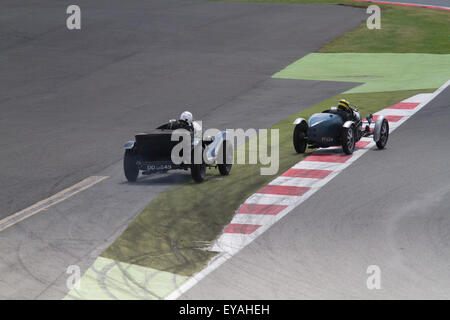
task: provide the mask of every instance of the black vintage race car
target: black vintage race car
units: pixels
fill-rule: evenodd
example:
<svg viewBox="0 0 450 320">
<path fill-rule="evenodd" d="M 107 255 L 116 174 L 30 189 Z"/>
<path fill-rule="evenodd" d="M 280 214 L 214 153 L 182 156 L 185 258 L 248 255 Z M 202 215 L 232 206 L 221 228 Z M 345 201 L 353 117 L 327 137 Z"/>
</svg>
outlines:
<svg viewBox="0 0 450 320">
<path fill-rule="evenodd" d="M 304 153 L 308 145 L 313 148 L 324 148 L 334 146 L 341 146 L 345 154 L 352 154 L 355 148 L 355 143 L 363 137 L 367 137 L 372 136 L 378 148 L 383 149 L 387 142 L 389 135 L 389 122 L 381 115 L 377 115 L 373 132 L 370 128 L 371 123 L 373 123 L 373 114 L 368 114 L 365 121 L 363 121 L 357 109 L 353 109 L 351 114 L 340 110 L 335 107 L 312 115 L 308 122 L 302 118 L 297 118 L 293 123 L 295 126 L 293 134 L 293 141 L 294 147 L 297 153 Z"/>
<path fill-rule="evenodd" d="M 172 149 L 179 143 L 181 139 L 173 141 L 172 135 L 176 129 L 170 123 L 145 133 L 140 133 L 135 135 L 135 141 L 129 141 L 124 144 L 125 153 L 123 163 L 125 176 L 129 182 L 135 182 L 140 172 L 144 175 L 148 175 L 154 173 L 164 173 L 170 170 L 178 169 L 191 170 L 191 174 L 194 181 L 201 182 L 205 179 L 206 171 L 206 167 L 215 167 L 219 169 L 220 174 L 225 176 L 229 174 L 232 168 L 233 156 L 233 145 L 226 138 L 226 132 L 222 131 L 211 137 L 207 137 L 203 139 L 194 137 L 194 133 L 190 131 L 191 156 L 188 161 L 176 162 L 173 161 Z M 196 153 L 204 156 L 197 157 L 197 161 L 193 161 Z"/>
</svg>

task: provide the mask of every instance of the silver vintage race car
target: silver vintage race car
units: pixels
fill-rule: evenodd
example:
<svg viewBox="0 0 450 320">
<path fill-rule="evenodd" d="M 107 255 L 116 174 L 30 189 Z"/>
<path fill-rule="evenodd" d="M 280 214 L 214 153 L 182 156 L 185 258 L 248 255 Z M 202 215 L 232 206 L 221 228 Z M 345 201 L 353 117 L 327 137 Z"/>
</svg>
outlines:
<svg viewBox="0 0 450 320">
<path fill-rule="evenodd" d="M 188 135 L 190 140 L 191 152 L 191 156 L 186 160 L 185 156 L 183 161 L 173 161 L 172 149 L 179 143 L 179 139 L 174 141 L 172 135 L 176 130 L 181 128 L 176 125 L 176 120 L 172 121 L 155 129 L 145 133 L 140 133 L 135 135 L 135 140 L 126 142 L 124 146 L 125 151 L 123 163 L 125 176 L 129 182 L 135 182 L 140 172 L 144 175 L 148 175 L 154 173 L 164 173 L 170 170 L 178 169 L 191 170 L 191 174 L 194 181 L 201 182 L 205 179 L 206 171 L 206 167 L 217 167 L 221 175 L 228 176 L 232 168 L 233 156 L 233 145 L 226 138 L 226 131 L 220 131 L 214 136 L 202 138 L 195 137 L 193 132 L 189 131 Z M 196 154 L 201 156 L 194 157 Z"/>
</svg>

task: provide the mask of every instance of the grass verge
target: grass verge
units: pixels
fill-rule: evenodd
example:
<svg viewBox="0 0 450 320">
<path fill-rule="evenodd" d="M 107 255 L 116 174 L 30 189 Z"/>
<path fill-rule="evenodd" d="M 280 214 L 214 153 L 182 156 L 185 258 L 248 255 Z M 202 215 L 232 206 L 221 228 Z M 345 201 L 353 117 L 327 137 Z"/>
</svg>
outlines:
<svg viewBox="0 0 450 320">
<path fill-rule="evenodd" d="M 381 92 L 390 91 L 412 90 L 438 87 L 449 79 L 450 71 L 450 54 L 428 54 L 406 53 L 311 53 L 293 63 L 274 75 L 273 78 L 339 81 L 356 82 L 356 81 L 365 83 L 349 90 L 345 93 Z"/>
<path fill-rule="evenodd" d="M 246 198 L 263 186 L 275 178 L 275 176 L 260 176 L 260 165 L 234 165 L 231 175 L 221 180 L 217 180 L 218 174 L 213 175 L 209 174 L 209 179 L 200 185 L 191 182 L 171 188 L 154 199 L 136 219 L 132 222 L 121 236 L 102 254 L 103 257 L 119 261 L 143 266 L 187 276 L 201 270 L 204 266 L 215 253 L 202 249 L 216 239 L 225 225 L 229 223 L 235 211 Z M 297 117 L 303 117 L 307 118 L 312 114 L 328 108 L 345 95 L 337 95 L 301 112 L 275 124 L 272 128 L 280 130 L 280 168 L 278 173 L 281 174 L 304 157 L 295 153 L 292 144 L 292 121 Z M 368 93 L 346 94 L 345 98 L 350 100 L 352 104 L 357 104 L 362 115 L 382 109 L 418 93 L 435 91 L 434 90 L 420 90 Z"/>
<path fill-rule="evenodd" d="M 448 11 L 419 8 L 377 4 L 382 8 L 381 21 L 381 29 L 377 30 L 369 30 L 366 25 L 365 21 L 357 28 L 332 41 L 323 47 L 319 52 L 328 53 L 348 52 L 367 53 L 428 53 L 437 54 L 450 53 L 450 14 Z M 366 3 L 365 6 L 371 5 Z"/>
<path fill-rule="evenodd" d="M 383 4 L 376 4 L 382 9 L 381 20 L 381 29 L 377 30 L 369 30 L 366 26 L 365 21 L 357 28 L 332 41 L 323 47 L 319 52 L 328 53 L 348 52 L 367 53 L 450 53 L 450 14 L 448 11 L 423 8 L 398 6 Z M 241 2 L 283 3 L 300 4 L 326 4 L 343 5 L 356 7 L 367 8 L 371 3 L 358 2 L 347 0 L 230 0 Z"/>
</svg>

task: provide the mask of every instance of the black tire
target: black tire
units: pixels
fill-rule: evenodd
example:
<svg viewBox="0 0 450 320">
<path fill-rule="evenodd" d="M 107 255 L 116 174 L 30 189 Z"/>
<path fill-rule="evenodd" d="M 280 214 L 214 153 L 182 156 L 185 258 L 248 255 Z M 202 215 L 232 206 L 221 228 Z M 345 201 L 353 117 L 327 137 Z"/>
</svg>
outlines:
<svg viewBox="0 0 450 320">
<path fill-rule="evenodd" d="M 224 140 L 222 147 L 222 156 L 221 154 L 222 160 L 222 164 L 218 164 L 218 169 L 220 173 L 222 176 L 226 176 L 230 173 L 232 166 L 232 158 L 230 158 L 234 156 L 234 152 L 232 146 L 226 141 L 228 140 Z"/>
<path fill-rule="evenodd" d="M 124 172 L 125 176 L 129 182 L 134 182 L 136 181 L 139 174 L 139 169 L 136 163 L 136 156 L 134 155 L 132 150 L 126 150 L 125 153 L 123 162 Z"/>
<path fill-rule="evenodd" d="M 347 128 L 343 127 L 342 130 L 341 136 L 342 146 L 344 153 L 349 155 L 352 154 L 355 148 L 355 132 L 353 127 Z"/>
<path fill-rule="evenodd" d="M 203 158 L 203 154 L 204 150 L 202 146 L 198 146 L 195 148 L 201 148 L 192 150 L 191 169 L 191 175 L 194 181 L 198 183 L 204 181 L 206 174 L 206 165 L 204 162 Z M 201 152 L 202 157 L 201 159 L 201 163 L 197 164 L 195 162 L 195 156 L 196 152 Z"/>
<path fill-rule="evenodd" d="M 229 175 L 230 172 L 232 167 L 232 164 L 219 164 L 218 167 L 218 169 L 220 173 L 222 176 L 226 176 Z"/>
<path fill-rule="evenodd" d="M 380 138 L 379 139 L 376 143 L 378 149 L 384 149 L 385 145 L 386 146 L 389 136 L 389 124 L 387 120 L 385 119 L 383 119 L 381 126 L 380 134 Z"/>
<path fill-rule="evenodd" d="M 294 147 L 297 153 L 304 153 L 306 149 L 307 145 L 307 139 L 306 135 L 307 131 L 307 125 L 303 122 L 301 123 L 296 125 L 293 135 L 293 141 Z"/>
<path fill-rule="evenodd" d="M 194 181 L 198 183 L 199 183 L 205 180 L 206 172 L 206 164 L 192 164 L 191 167 L 191 175 Z"/>
</svg>

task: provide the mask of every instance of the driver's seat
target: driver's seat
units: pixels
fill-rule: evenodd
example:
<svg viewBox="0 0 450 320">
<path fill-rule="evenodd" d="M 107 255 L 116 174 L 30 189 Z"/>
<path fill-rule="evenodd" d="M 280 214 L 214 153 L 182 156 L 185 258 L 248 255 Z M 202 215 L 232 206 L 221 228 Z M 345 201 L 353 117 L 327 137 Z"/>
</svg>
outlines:
<svg viewBox="0 0 450 320">
<path fill-rule="evenodd" d="M 343 122 L 348 121 L 353 119 L 353 112 L 347 112 L 340 110 L 336 107 L 332 107 L 328 110 L 323 111 L 323 113 L 329 113 L 338 115 L 345 121 Z"/>
</svg>

